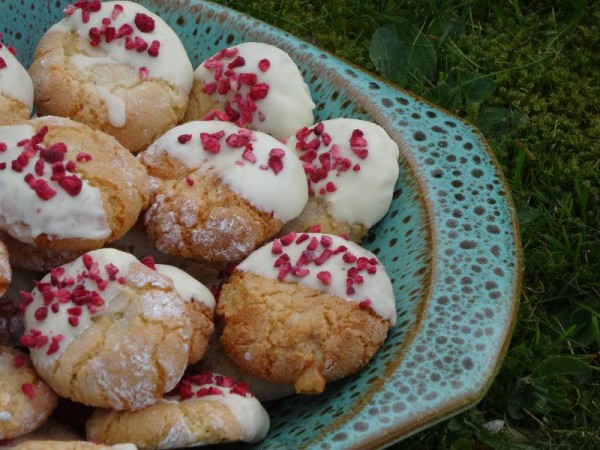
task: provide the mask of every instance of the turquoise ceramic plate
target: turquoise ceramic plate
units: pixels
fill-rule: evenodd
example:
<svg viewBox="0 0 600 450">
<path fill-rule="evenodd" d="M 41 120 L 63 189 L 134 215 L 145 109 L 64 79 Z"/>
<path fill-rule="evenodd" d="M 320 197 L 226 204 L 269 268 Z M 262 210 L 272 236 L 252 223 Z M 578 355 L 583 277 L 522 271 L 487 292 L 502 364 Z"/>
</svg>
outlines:
<svg viewBox="0 0 600 450">
<path fill-rule="evenodd" d="M 182 39 L 195 66 L 221 48 L 250 40 L 270 43 L 286 50 L 301 68 L 318 105 L 317 118 L 352 117 L 376 121 L 401 145 L 400 175 L 390 212 L 366 239 L 366 244 L 385 264 L 392 279 L 397 300 L 398 322 L 374 361 L 362 373 L 333 385 L 319 397 L 295 397 L 270 406 L 272 428 L 266 440 L 255 447 L 273 449 L 324 448 L 374 448 L 389 444 L 478 403 L 490 385 L 506 351 L 516 315 L 520 285 L 521 259 L 516 217 L 505 180 L 486 142 L 474 127 L 451 114 L 264 23 L 219 6 L 194 0 L 167 1 L 151 0 L 140 2 L 168 21 Z M 60 18 L 65 1 L 24 1 L 0 0 L 0 14 L 5 40 L 15 45 L 23 62 L 29 65 L 36 43 L 46 29 Z"/>
</svg>

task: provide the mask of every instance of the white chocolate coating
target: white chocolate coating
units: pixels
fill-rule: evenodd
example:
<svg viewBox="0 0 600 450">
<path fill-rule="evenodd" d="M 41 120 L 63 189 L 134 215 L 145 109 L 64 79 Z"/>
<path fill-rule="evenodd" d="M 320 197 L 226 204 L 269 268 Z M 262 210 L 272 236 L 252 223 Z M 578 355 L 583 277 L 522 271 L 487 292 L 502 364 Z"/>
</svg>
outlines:
<svg viewBox="0 0 600 450">
<path fill-rule="evenodd" d="M 312 194 L 323 198 L 326 202 L 329 213 L 336 219 L 348 223 L 360 223 L 370 228 L 385 216 L 391 204 L 394 188 L 399 172 L 399 148 L 383 128 L 374 123 L 356 119 L 339 118 L 321 122 L 323 129 L 318 137 L 314 132 L 316 126 L 311 128 L 312 133 L 302 139 L 301 131 L 288 139 L 287 144 L 289 148 L 293 149 L 304 163 Z M 363 133 L 362 137 L 366 142 L 366 146 L 357 147 L 357 154 L 351 148 L 352 135 L 355 130 L 359 130 Z M 313 160 L 307 153 L 311 150 L 302 150 L 303 142 L 308 143 L 316 139 L 319 145 L 315 152 L 317 156 Z M 325 178 L 317 177 L 311 180 L 311 171 L 322 169 L 324 165 L 320 158 L 325 158 L 325 165 L 330 165 Z M 331 150 L 335 145 L 339 151 L 338 166 Z M 332 183 L 335 188 L 333 192 L 327 190 L 327 183 Z M 362 159 L 359 155 L 363 150 L 367 150 L 366 156 Z M 348 161 L 345 169 L 342 163 L 343 158 Z"/>
<path fill-rule="evenodd" d="M 45 233 L 51 239 L 79 238 L 97 240 L 106 239 L 111 233 L 99 190 L 83 179 L 82 189 L 77 196 L 68 195 L 56 182 L 51 180 L 52 172 L 48 164 L 42 176 L 36 174 L 34 169 L 38 156 L 31 157 L 21 172 L 14 171 L 11 166 L 13 161 L 22 153 L 24 147 L 18 147 L 17 143 L 24 139 L 29 139 L 37 132 L 30 124 L 6 126 L 0 127 L 0 143 L 5 143 L 7 147 L 6 151 L 0 153 L 0 164 L 5 163 L 7 168 L 0 170 L 0 228 L 15 238 L 26 243 L 32 243 L 37 236 Z M 45 180 L 48 185 L 56 191 L 56 195 L 45 202 L 24 180 L 25 174 L 34 174 L 35 178 Z"/>
<path fill-rule="evenodd" d="M 294 153 L 283 144 L 267 134 L 242 129 L 230 123 L 215 121 L 196 121 L 181 125 L 169 131 L 151 145 L 144 153 L 144 158 L 151 160 L 163 151 L 171 157 L 181 161 L 187 168 L 199 170 L 203 173 L 216 175 L 235 192 L 259 209 L 266 212 L 272 212 L 277 219 L 286 222 L 298 216 L 302 211 L 308 199 L 305 176 L 300 162 Z M 252 147 L 256 163 L 243 158 L 244 147 L 231 147 L 226 140 L 233 135 L 244 135 L 249 137 L 249 143 Z M 214 154 L 205 150 L 200 138 L 201 133 L 214 134 L 224 132 L 224 136 L 219 139 L 220 151 Z M 281 171 L 277 173 L 269 167 L 270 153 L 275 149 L 279 149 L 285 153 L 282 159 Z M 182 144 L 178 139 L 180 135 L 191 135 L 191 140 Z"/>
<path fill-rule="evenodd" d="M 217 379 L 226 380 L 233 384 L 233 379 L 217 374 L 204 374 L 202 376 L 211 379 L 206 382 L 200 383 L 189 381 L 199 376 L 184 378 L 180 384 L 184 384 L 191 389 L 190 392 L 192 396 L 188 398 L 184 398 L 180 395 L 167 397 L 162 401 L 169 402 L 175 401 L 188 402 L 205 401 L 210 402 L 215 401 L 224 404 L 236 419 L 242 431 L 242 436 L 241 441 L 246 442 L 257 442 L 263 439 L 267 435 L 270 425 L 270 420 L 267 412 L 261 404 L 247 389 L 245 384 L 243 390 L 237 390 L 242 383 L 228 387 L 221 382 L 217 382 Z M 208 393 L 197 396 L 200 390 L 215 389 L 221 393 Z M 190 443 L 191 446 L 200 443 Z"/>
<path fill-rule="evenodd" d="M 312 100 L 309 89 L 304 81 L 301 73 L 288 54 L 279 48 L 266 44 L 254 42 L 246 42 L 230 48 L 238 51 L 234 56 L 221 58 L 225 71 L 227 67 L 236 57 L 244 57 L 245 65 L 231 69 L 233 73 L 230 77 L 227 73 L 222 74 L 222 78 L 229 78 L 232 89 L 222 96 L 217 90 L 210 95 L 213 100 L 221 102 L 230 102 L 233 109 L 242 112 L 233 99 L 237 94 L 241 94 L 243 98 L 250 91 L 250 87 L 236 82 L 238 74 L 253 74 L 257 76 L 257 84 L 263 83 L 269 86 L 269 91 L 265 98 L 256 100 L 257 109 L 252 115 L 252 120 L 242 125 L 253 129 L 267 133 L 280 139 L 288 136 L 301 127 L 310 125 L 314 122 L 313 110 L 316 106 Z M 205 68 L 206 60 L 195 71 L 195 79 L 200 80 L 206 84 L 218 82 L 216 68 Z M 266 71 L 261 70 L 259 62 L 266 59 L 270 63 Z"/>
<path fill-rule="evenodd" d="M 128 24 L 133 27 L 134 33 L 130 35 L 132 38 L 139 37 L 145 40 L 149 46 L 154 40 L 160 42 L 160 49 L 157 57 L 153 57 L 146 51 L 126 50 L 124 38 L 117 38 L 108 44 L 104 39 L 94 48 L 104 50 L 107 57 L 112 59 L 117 63 L 129 64 L 138 70 L 143 67 L 147 68 L 149 78 L 160 78 L 180 87 L 187 93 L 191 90 L 193 79 L 193 68 L 182 43 L 173 30 L 158 16 L 142 6 L 130 1 L 108 1 L 102 3 L 99 11 L 90 13 L 88 22 L 84 24 L 82 10 L 78 9 L 50 28 L 48 32 L 70 32 L 77 31 L 84 41 L 89 42 L 89 30 L 95 27 L 99 29 L 103 27 L 102 20 L 106 18 L 111 18 L 111 26 L 118 30 L 124 25 Z M 149 32 L 142 32 L 136 28 L 134 21 L 137 13 L 145 14 L 154 20 L 155 28 Z M 123 11 L 112 19 L 112 15 L 115 5 L 123 6 Z M 108 63 L 101 57 L 96 63 L 101 64 Z M 92 64 L 88 62 L 83 64 Z"/>
<path fill-rule="evenodd" d="M 210 290 L 197 280 L 179 268 L 170 265 L 156 264 L 156 271 L 170 278 L 173 282 L 175 289 L 183 300 L 187 303 L 194 301 L 204 304 L 212 310 L 214 310 L 216 304 L 215 299 Z"/>
<path fill-rule="evenodd" d="M 94 314 L 86 306 L 82 306 L 77 326 L 73 326 L 68 322 L 70 315 L 68 310 L 76 305 L 71 302 L 60 305 L 60 309 L 55 313 L 49 308 L 45 319 L 39 320 L 34 316 L 37 309 L 45 306 L 44 298 L 39 289 L 35 288 L 31 293 L 34 301 L 27 307 L 24 316 L 25 334 L 31 333 L 32 329 L 39 330 L 41 334 L 48 337 L 50 341 L 40 348 L 31 348 L 31 355 L 36 367 L 50 367 L 66 350 L 71 342 L 92 325 L 92 318 Z M 117 281 L 109 281 L 104 290 L 100 291 L 97 283 L 88 277 L 78 279 L 77 275 L 88 271 L 85 266 L 83 256 L 71 263 L 61 266 L 64 270 L 64 276 L 74 277 L 75 283 L 69 290 L 74 286 L 81 285 L 90 292 L 98 292 L 104 302 L 103 306 L 98 307 L 98 311 L 107 308 L 111 301 L 116 298 L 123 285 Z M 139 263 L 137 259 L 131 255 L 114 249 L 106 248 L 87 253 L 97 265 L 100 277 L 107 281 L 110 277 L 105 266 L 112 264 L 118 271 L 116 278 L 127 278 L 131 264 Z M 47 355 L 52 337 L 63 335 L 56 352 Z M 48 273 L 40 282 L 44 283 L 51 283 L 52 273 Z"/>
<path fill-rule="evenodd" d="M 382 318 L 390 321 L 391 325 L 396 324 L 396 311 L 393 287 L 384 267 L 378 262 L 372 253 L 356 244 L 337 236 L 314 233 L 291 233 L 286 236 L 262 247 L 248 256 L 236 269 L 269 278 L 286 282 L 295 282 L 313 289 L 357 303 L 362 307 L 371 309 Z M 285 264 L 279 264 L 285 260 L 289 261 L 289 270 L 284 268 Z M 348 278 L 354 279 L 351 286 L 353 290 L 349 291 Z M 364 265 L 361 269 L 361 260 Z"/>
<path fill-rule="evenodd" d="M 121 128 L 125 126 L 126 122 L 126 102 L 118 96 L 112 93 L 104 86 L 97 86 L 96 89 L 106 106 L 109 122 L 113 127 Z"/>
<path fill-rule="evenodd" d="M 31 112 L 33 105 L 33 83 L 28 73 L 17 59 L 8 49 L 6 45 L 0 43 L 0 57 L 4 60 L 6 67 L 0 69 L 0 92 L 5 96 L 14 99 L 27 106 Z"/>
</svg>

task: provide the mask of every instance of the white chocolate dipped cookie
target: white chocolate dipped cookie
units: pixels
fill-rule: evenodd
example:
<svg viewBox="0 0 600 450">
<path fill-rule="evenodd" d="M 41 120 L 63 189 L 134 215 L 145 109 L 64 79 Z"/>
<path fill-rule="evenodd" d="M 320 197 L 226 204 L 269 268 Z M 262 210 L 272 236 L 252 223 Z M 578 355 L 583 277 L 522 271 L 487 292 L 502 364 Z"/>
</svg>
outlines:
<svg viewBox="0 0 600 450">
<path fill-rule="evenodd" d="M 152 406 L 143 410 L 134 412 L 124 412 L 97 410 L 86 423 L 86 432 L 88 439 L 106 443 L 131 442 L 146 450 L 188 447 L 229 442 L 258 442 L 266 436 L 270 423 L 268 414 L 257 399 L 251 394 L 245 384 L 236 382 L 231 378 L 215 374 L 207 373 L 187 377 L 182 380 L 174 391 Z"/>
<path fill-rule="evenodd" d="M 183 301 L 176 291 L 170 278 L 148 268 L 131 255 L 112 249 L 102 249 L 87 253 L 72 263 L 54 269 L 37 284 L 31 294 L 23 293 L 25 333 L 20 342 L 29 348 L 35 368 L 59 395 L 87 405 L 122 410 L 136 410 L 150 405 L 175 386 L 182 376 L 188 360 L 191 326 Z"/>
<path fill-rule="evenodd" d="M 176 256 L 214 263 L 238 262 L 264 242 L 278 233 L 286 222 L 298 216 L 304 207 L 308 197 L 304 172 L 296 155 L 284 145 L 269 135 L 240 128 L 230 123 L 215 121 L 196 121 L 181 125 L 169 131 L 137 157 L 145 165 L 151 178 L 151 205 L 145 214 L 145 225 L 151 243 L 162 252 Z"/>
<path fill-rule="evenodd" d="M 316 106 L 312 100 L 309 89 L 303 79 L 301 72 L 287 53 L 276 47 L 267 44 L 255 42 L 246 42 L 220 51 L 200 65 L 194 73 L 194 83 L 187 112 L 184 120 L 220 120 L 232 122 L 240 126 L 264 132 L 280 139 L 288 137 L 297 130 L 313 123 L 313 110 Z"/>
<path fill-rule="evenodd" d="M 13 266 L 35 270 L 46 270 L 51 266 L 76 257 L 86 251 L 98 248 L 121 237 L 135 222 L 142 208 L 147 202 L 147 174 L 142 165 L 112 137 L 71 120 L 57 117 L 45 117 L 13 125 L 0 127 L 0 231 L 4 233 Z"/>
<path fill-rule="evenodd" d="M 32 81 L 28 73 L 18 60 L 13 48 L 6 45 L 2 42 L 2 35 L 0 32 L 0 125 L 4 125 L 27 119 L 30 117 L 33 105 L 33 99 L 34 95 Z"/>
<path fill-rule="evenodd" d="M 313 394 L 323 392 L 326 383 L 351 374 L 364 367 L 375 354 L 386 337 L 389 327 L 396 323 L 396 311 L 392 285 L 383 267 L 372 253 L 340 237 L 316 233 L 291 233 L 257 250 L 237 266 L 231 278 L 222 288 L 216 312 L 224 324 L 221 340 L 225 350 L 233 362 L 247 373 L 281 383 L 290 383 L 298 393 Z"/>
<path fill-rule="evenodd" d="M 0 346 L 0 440 L 14 438 L 30 432 L 41 426 L 51 414 L 57 405 L 58 397 L 36 373 L 28 356 L 16 350 L 6 347 Z"/>
<path fill-rule="evenodd" d="M 215 300 L 213 294 L 200 282 L 190 275 L 175 266 L 159 264 L 154 264 L 154 267 L 157 272 L 170 278 L 172 281 L 176 290 L 184 302 L 188 316 L 191 322 L 192 334 L 190 341 L 190 349 L 189 364 L 197 363 L 204 355 L 214 328 L 213 322 L 214 318 Z"/>
<path fill-rule="evenodd" d="M 65 9 L 66 17 L 48 30 L 39 43 L 30 71 L 35 89 L 35 104 L 39 113 L 69 117 L 112 135 L 125 147 L 134 153 L 143 150 L 160 135 L 177 124 L 184 116 L 193 79 L 193 68 L 181 41 L 165 21 L 142 6 L 130 1 L 107 1 L 92 0 L 77 2 Z"/>
<path fill-rule="evenodd" d="M 370 228 L 384 217 L 390 207 L 395 184 L 399 174 L 399 148 L 382 127 L 374 123 L 356 119 L 339 118 L 320 122 L 313 127 L 300 129 L 287 142 L 288 147 L 295 150 L 304 166 L 309 186 L 309 200 L 302 214 L 286 225 L 285 232 L 293 231 L 308 232 L 313 225 L 320 224 L 322 233 L 347 234 L 351 240 L 358 243 Z"/>
</svg>

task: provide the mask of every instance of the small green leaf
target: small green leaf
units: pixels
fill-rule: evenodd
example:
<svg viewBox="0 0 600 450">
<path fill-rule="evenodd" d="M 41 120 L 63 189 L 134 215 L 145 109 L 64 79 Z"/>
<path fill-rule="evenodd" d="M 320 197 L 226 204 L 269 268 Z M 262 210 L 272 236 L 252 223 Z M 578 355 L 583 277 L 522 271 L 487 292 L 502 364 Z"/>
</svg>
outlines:
<svg viewBox="0 0 600 450">
<path fill-rule="evenodd" d="M 504 135 L 509 135 L 514 133 L 529 120 L 527 116 L 524 112 L 511 110 L 507 108 L 495 107 L 488 107 L 480 109 L 476 122 L 476 124 L 487 138 L 491 139 L 500 137 Z"/>
<path fill-rule="evenodd" d="M 383 76 L 391 81 L 404 86 L 415 80 L 420 82 L 433 80 L 437 74 L 437 55 L 429 39 L 422 33 L 420 29 L 406 21 L 402 21 L 377 29 L 373 35 L 370 46 L 370 56 L 373 63 Z"/>
<path fill-rule="evenodd" d="M 575 377 L 579 383 L 584 384 L 588 381 L 591 375 L 591 368 L 586 362 L 578 358 L 570 356 L 551 356 L 553 357 L 546 358 L 537 368 L 535 373 L 539 376 L 565 376 L 570 375 Z"/>
<path fill-rule="evenodd" d="M 393 82 L 400 84 L 404 84 L 404 80 L 403 76 L 405 75 L 403 65 L 399 58 L 401 50 L 397 34 L 388 28 L 378 28 L 372 36 L 370 47 L 370 58 L 373 63 L 382 76 Z"/>
<path fill-rule="evenodd" d="M 465 100 L 467 108 L 471 107 L 473 104 L 480 103 L 492 95 L 496 87 L 496 83 L 488 77 L 473 73 L 470 73 L 465 75 L 463 83 L 461 86 L 461 93 Z"/>
</svg>

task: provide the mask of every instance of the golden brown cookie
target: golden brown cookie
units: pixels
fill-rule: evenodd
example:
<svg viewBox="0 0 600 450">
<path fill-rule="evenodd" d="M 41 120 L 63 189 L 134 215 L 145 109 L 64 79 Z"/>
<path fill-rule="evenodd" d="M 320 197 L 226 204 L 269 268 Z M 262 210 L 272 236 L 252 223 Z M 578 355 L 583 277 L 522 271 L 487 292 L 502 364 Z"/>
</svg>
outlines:
<svg viewBox="0 0 600 450">
<path fill-rule="evenodd" d="M 191 322 L 192 334 L 190 342 L 190 349 L 189 364 L 197 363 L 203 356 L 207 348 L 209 340 L 214 330 L 213 320 L 214 320 L 215 299 L 210 290 L 197 280 L 182 270 L 170 265 L 153 264 L 155 270 L 171 279 L 177 292 L 185 303 L 187 314 Z"/>
<path fill-rule="evenodd" d="M 309 187 L 309 200 L 301 215 L 288 223 L 284 229 L 284 233 L 292 231 L 307 232 L 315 225 L 320 225 L 320 232 L 337 235 L 345 234 L 353 241 L 359 243 L 370 227 L 382 219 L 390 207 L 395 185 L 399 172 L 399 148 L 382 127 L 374 123 L 355 119 L 338 118 L 321 122 L 314 126 L 301 129 L 287 140 L 288 147 L 295 150 L 303 164 Z"/>
<path fill-rule="evenodd" d="M 67 254 L 71 260 L 86 251 L 95 249 L 119 238 L 134 224 L 147 201 L 147 175 L 143 166 L 112 137 L 71 120 L 57 117 L 44 117 L 16 125 L 0 127 L 0 141 L 7 149 L 0 153 L 0 190 L 4 193 L 0 198 L 0 230 L 24 245 L 8 242 L 12 265 L 37 270 L 44 269 Z"/>
<path fill-rule="evenodd" d="M 262 440 L 267 434 L 269 427 L 269 416 L 262 406 L 243 383 L 236 383 L 233 379 L 216 374 L 201 374 L 184 378 L 173 392 L 152 406 L 136 412 L 122 412 L 103 410 L 97 410 L 88 421 L 86 425 L 86 432 L 88 439 L 109 444 L 121 442 L 133 442 L 141 449 L 178 448 L 238 441 L 255 442 Z"/>
<path fill-rule="evenodd" d="M 194 83 L 184 121 L 203 120 L 218 120 L 232 122 L 239 126 L 267 133 L 279 139 L 286 138 L 300 128 L 313 125 L 313 110 L 316 106 L 312 100 L 309 89 L 303 79 L 301 72 L 286 52 L 271 45 L 255 42 L 247 42 L 221 50 L 201 64 L 194 73 Z"/>
<path fill-rule="evenodd" d="M 13 438 L 30 432 L 41 426 L 50 415 L 56 406 L 57 402 L 57 396 L 36 373 L 27 355 L 10 348 L 0 346 L 0 439 Z"/>
<path fill-rule="evenodd" d="M 16 53 L 13 48 L 5 45 L 2 41 L 2 35 L 0 32 L 0 125 L 5 125 L 28 119 L 31 113 L 33 104 L 33 87 L 31 79 L 26 71 L 16 57 Z"/>
<path fill-rule="evenodd" d="M 96 0 L 81 6 L 70 6 L 65 11 L 67 16 L 48 30 L 39 42 L 30 71 L 35 89 L 35 105 L 39 114 L 69 117 L 113 136 L 125 147 L 134 153 L 142 150 L 167 130 L 175 126 L 184 116 L 193 79 L 193 69 L 181 42 L 175 33 L 162 19 L 138 4 L 126 1 L 100 3 Z"/>
<path fill-rule="evenodd" d="M 291 233 L 255 251 L 236 268 L 230 280 L 224 285 L 220 295 L 217 311 L 224 324 L 221 340 L 229 358 L 244 371 L 276 382 L 293 384 L 297 393 L 312 394 L 323 392 L 326 382 L 333 381 L 358 371 L 374 356 L 386 337 L 389 327 L 395 323 L 396 317 L 393 289 L 385 270 L 372 253 L 340 237 L 314 233 L 297 234 Z"/>
<path fill-rule="evenodd" d="M 139 155 L 139 159 L 147 168 L 151 177 L 151 205 L 145 214 L 146 231 L 152 244 L 164 253 L 216 263 L 237 262 L 266 240 L 274 236 L 282 227 L 284 223 L 300 214 L 307 199 L 306 182 L 301 164 L 297 157 L 280 142 L 263 133 L 242 129 L 229 123 L 213 121 L 199 121 L 185 124 L 172 129 Z"/>
<path fill-rule="evenodd" d="M 249 375 L 244 372 L 231 361 L 224 350 L 221 341 L 220 343 L 221 331 L 218 327 L 208 345 L 206 352 L 198 364 L 195 365 L 193 370 L 197 373 L 218 373 L 246 383 L 258 400 L 262 402 L 280 399 L 289 396 L 295 392 L 291 384 L 278 383 L 258 377 Z"/>
<path fill-rule="evenodd" d="M 32 360 L 39 374 L 62 396 L 87 405 L 122 410 L 135 410 L 148 406 L 174 387 L 183 375 L 188 360 L 191 330 L 184 303 L 176 291 L 170 279 L 148 268 L 131 255 L 112 249 L 102 249 L 87 253 L 72 263 L 54 269 L 38 283 L 32 293 L 23 295 L 25 330 L 21 343 L 30 348 Z"/>
<path fill-rule="evenodd" d="M 12 271 L 9 262 L 9 258 L 8 251 L 1 239 L 0 241 L 0 298 L 4 295 L 10 283 L 12 276 Z"/>
</svg>

